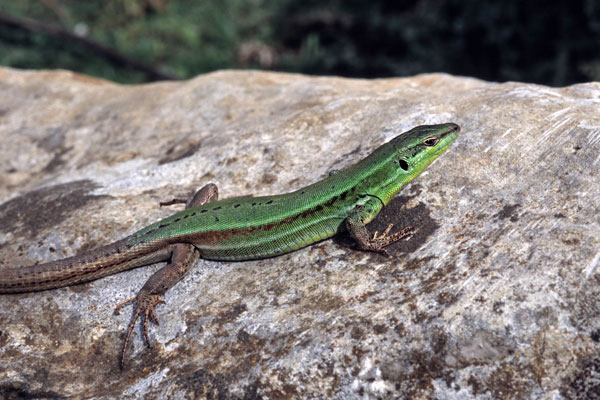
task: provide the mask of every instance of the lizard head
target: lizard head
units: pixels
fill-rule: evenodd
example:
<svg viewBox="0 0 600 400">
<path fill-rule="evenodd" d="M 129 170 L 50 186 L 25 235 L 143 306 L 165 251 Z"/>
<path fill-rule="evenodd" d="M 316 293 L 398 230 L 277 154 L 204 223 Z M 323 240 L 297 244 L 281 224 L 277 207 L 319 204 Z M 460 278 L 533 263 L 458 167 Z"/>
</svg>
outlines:
<svg viewBox="0 0 600 400">
<path fill-rule="evenodd" d="M 417 176 L 440 155 L 444 152 L 457 137 L 461 128 L 455 123 L 444 123 L 446 124 L 418 126 L 400 135 L 383 145 L 372 154 L 379 164 L 374 170 L 371 188 L 369 193 L 380 198 L 384 204 L 388 203 L 400 189 Z"/>
</svg>

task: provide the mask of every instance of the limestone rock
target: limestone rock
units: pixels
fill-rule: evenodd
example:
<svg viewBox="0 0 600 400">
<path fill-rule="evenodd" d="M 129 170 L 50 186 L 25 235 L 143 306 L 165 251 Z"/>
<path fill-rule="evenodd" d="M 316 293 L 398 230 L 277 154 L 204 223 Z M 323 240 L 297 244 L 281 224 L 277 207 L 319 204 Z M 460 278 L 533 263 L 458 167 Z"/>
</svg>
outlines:
<svg viewBox="0 0 600 400">
<path fill-rule="evenodd" d="M 178 207 L 160 208 L 158 202 L 188 195 L 206 182 L 218 183 L 222 197 L 274 194 L 294 190 L 358 161 L 379 145 L 415 125 L 448 122 L 461 124 L 462 132 L 455 144 L 397 197 L 369 227 L 374 232 L 392 223 L 417 227 L 416 235 L 391 247 L 392 258 L 356 251 L 347 237 L 328 240 L 282 257 L 248 262 L 224 263 L 201 260 L 188 276 L 166 294 L 167 304 L 156 308 L 161 325 L 149 327 L 154 347 L 146 348 L 138 325 L 124 371 L 117 366 L 121 340 L 132 311 L 112 317 L 114 304 L 134 295 L 158 266 L 137 269 L 78 286 L 36 293 L 0 296 L 0 397 L 150 398 L 360 398 L 475 399 L 508 398 L 585 399 L 600 393 L 600 83 L 555 88 L 519 83 L 495 83 L 437 74 L 397 79 L 359 80 L 246 71 L 219 71 L 189 81 L 123 86 L 63 71 L 33 72 L 0 68 L 0 269 L 74 255 L 120 238 L 170 214 Z"/>
</svg>

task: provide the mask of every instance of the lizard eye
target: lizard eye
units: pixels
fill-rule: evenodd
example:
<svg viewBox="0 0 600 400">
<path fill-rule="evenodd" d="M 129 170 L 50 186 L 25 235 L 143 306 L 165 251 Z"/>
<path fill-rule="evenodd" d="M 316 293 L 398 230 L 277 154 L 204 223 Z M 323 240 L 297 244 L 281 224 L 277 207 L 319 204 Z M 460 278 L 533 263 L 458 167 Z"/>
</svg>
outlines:
<svg viewBox="0 0 600 400">
<path fill-rule="evenodd" d="M 423 142 L 424 145 L 428 147 L 432 147 L 434 146 L 438 143 L 440 139 L 437 137 L 427 137 Z"/>
</svg>

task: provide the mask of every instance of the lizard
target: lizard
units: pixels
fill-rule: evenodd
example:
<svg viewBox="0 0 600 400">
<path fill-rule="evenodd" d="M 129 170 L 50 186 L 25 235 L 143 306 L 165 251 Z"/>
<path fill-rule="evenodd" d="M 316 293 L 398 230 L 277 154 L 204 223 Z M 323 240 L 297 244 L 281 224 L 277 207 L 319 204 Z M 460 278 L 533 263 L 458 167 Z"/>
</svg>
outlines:
<svg viewBox="0 0 600 400">
<path fill-rule="evenodd" d="M 165 302 L 162 296 L 184 276 L 201 257 L 210 260 L 233 261 L 273 257 L 296 250 L 346 231 L 355 241 L 359 249 L 388 255 L 385 247 L 412 234 L 412 227 L 406 227 L 390 235 L 392 223 L 381 233 L 376 232 L 370 237 L 366 226 L 395 195 L 449 147 L 458 135 L 460 128 L 455 122 L 435 125 L 421 125 L 401 134 L 376 149 L 365 158 L 343 170 L 334 170 L 324 179 L 289 193 L 263 197 L 241 197 L 218 200 L 218 187 L 211 183 L 203 187 L 189 200 L 175 199 L 162 205 L 186 203 L 185 209 L 146 227 L 122 239 L 86 253 L 37 265 L 2 269 L 0 275 L 0 294 L 31 292 L 58 288 L 90 281 L 130 269 L 165 261 L 169 262 L 149 278 L 136 296 L 117 305 L 115 315 L 125 304 L 137 303 L 124 337 L 120 358 L 120 368 L 124 367 L 125 358 L 132 331 L 137 320 L 142 317 L 145 341 L 149 347 L 148 320 L 159 324 L 154 310 L 157 305 Z"/>
</svg>

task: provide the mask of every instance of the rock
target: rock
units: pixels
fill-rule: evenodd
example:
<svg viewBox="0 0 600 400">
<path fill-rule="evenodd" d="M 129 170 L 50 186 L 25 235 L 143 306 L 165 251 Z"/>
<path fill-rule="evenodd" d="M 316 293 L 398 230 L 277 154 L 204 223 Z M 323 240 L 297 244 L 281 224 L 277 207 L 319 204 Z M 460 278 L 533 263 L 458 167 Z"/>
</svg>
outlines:
<svg viewBox="0 0 600 400">
<path fill-rule="evenodd" d="M 112 317 L 114 304 L 134 295 L 158 266 L 137 269 L 81 285 L 37 293 L 0 296 L 0 397 L 152 398 L 354 398 L 479 399 L 502 398 L 592 399 L 600 392 L 600 83 L 589 83 L 559 89 L 522 83 L 501 84 L 439 74 L 394 79 L 360 80 L 246 71 L 219 71 L 189 81 L 123 86 L 63 71 L 34 72 L 0 68 L 0 269 L 71 256 L 111 242 L 174 212 L 178 207 L 159 207 L 159 202 L 188 195 L 206 182 L 218 183 L 222 197 L 274 194 L 293 190 L 352 164 L 395 135 L 416 125 L 453 121 L 463 126 L 457 142 L 399 195 L 369 227 L 373 232 L 391 223 L 416 226 L 416 235 L 391 247 L 392 258 L 356 251 L 347 237 L 328 240 L 284 256 L 257 261 L 226 263 L 201 260 L 188 276 L 166 294 L 167 304 L 156 308 L 161 326 L 151 325 L 152 349 L 145 348 L 138 325 L 124 371 L 117 366 L 121 340 L 133 310 Z"/>
</svg>

